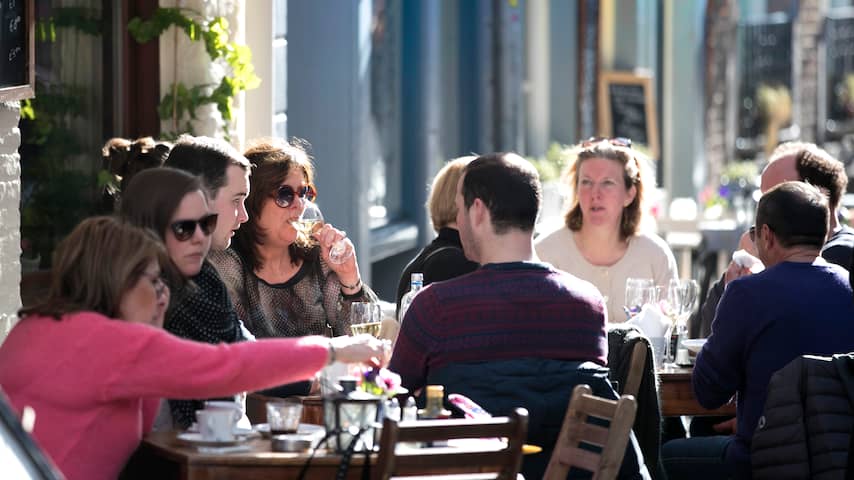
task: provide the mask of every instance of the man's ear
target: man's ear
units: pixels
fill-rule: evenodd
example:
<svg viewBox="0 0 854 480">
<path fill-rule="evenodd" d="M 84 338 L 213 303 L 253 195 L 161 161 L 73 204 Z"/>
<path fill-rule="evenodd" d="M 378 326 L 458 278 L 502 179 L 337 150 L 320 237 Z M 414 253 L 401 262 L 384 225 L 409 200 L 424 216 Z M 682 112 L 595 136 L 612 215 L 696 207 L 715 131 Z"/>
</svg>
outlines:
<svg viewBox="0 0 854 480">
<path fill-rule="evenodd" d="M 483 201 L 479 198 L 475 198 L 469 210 L 471 217 L 472 224 L 475 226 L 479 226 L 486 222 L 490 221 L 489 211 Z"/>
</svg>

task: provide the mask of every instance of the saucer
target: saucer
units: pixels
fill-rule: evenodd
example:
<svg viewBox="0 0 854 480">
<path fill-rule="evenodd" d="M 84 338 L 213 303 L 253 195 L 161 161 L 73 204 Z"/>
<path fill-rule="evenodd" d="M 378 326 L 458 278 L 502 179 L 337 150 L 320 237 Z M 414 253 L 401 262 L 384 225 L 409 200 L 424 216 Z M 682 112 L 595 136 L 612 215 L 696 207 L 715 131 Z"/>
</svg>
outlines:
<svg viewBox="0 0 854 480">
<path fill-rule="evenodd" d="M 325 428 L 320 425 L 300 423 L 295 434 L 302 435 L 313 435 L 317 434 L 321 435 L 325 432 Z M 259 424 L 253 425 L 253 430 L 259 433 L 266 438 L 271 436 L 270 428 L 268 423 L 263 423 Z"/>
<path fill-rule="evenodd" d="M 236 437 L 241 436 L 250 436 L 256 433 L 256 429 L 249 428 L 237 427 L 237 426 L 233 428 L 233 433 Z M 185 431 L 191 433 L 199 433 L 198 424 L 195 422 Z"/>
<path fill-rule="evenodd" d="M 184 432 L 179 434 L 175 437 L 180 441 L 195 446 L 211 446 L 215 447 L 224 446 L 237 445 L 246 441 L 249 439 L 249 435 L 238 435 L 232 440 L 221 441 L 204 439 L 200 433 L 190 432 Z"/>
</svg>

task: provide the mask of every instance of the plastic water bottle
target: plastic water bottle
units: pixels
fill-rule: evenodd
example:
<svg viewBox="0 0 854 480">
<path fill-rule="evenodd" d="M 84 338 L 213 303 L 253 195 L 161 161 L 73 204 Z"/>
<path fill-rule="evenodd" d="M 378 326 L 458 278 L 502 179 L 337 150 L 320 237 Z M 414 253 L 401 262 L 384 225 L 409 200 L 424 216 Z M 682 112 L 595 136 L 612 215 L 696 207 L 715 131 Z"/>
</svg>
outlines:
<svg viewBox="0 0 854 480">
<path fill-rule="evenodd" d="M 401 302 L 400 309 L 398 313 L 398 321 L 401 325 L 407 311 L 413 300 L 423 287 L 423 273 L 412 273 L 411 275 L 410 290 L 402 297 Z"/>
<path fill-rule="evenodd" d="M 401 421 L 401 408 L 399 402 L 397 398 L 390 398 L 386 403 L 386 409 L 385 414 L 386 418 L 389 418 L 396 421 Z"/>
</svg>

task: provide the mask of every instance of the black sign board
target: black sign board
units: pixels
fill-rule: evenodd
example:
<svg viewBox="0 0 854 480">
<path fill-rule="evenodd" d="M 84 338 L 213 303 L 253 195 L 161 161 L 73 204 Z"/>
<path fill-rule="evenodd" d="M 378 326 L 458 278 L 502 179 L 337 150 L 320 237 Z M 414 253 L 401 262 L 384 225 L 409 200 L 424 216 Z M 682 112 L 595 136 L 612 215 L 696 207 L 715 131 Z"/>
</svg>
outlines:
<svg viewBox="0 0 854 480">
<path fill-rule="evenodd" d="M 32 97 L 34 93 L 34 47 L 33 0 L 0 0 L 0 101 L 18 100 Z"/>
<path fill-rule="evenodd" d="M 600 77 L 599 96 L 599 130 L 602 135 L 613 137 L 621 137 L 630 138 L 634 144 L 645 146 L 649 151 L 649 155 L 653 158 L 658 158 L 658 132 L 656 118 L 656 110 L 653 98 L 653 93 L 652 77 L 648 75 L 624 72 L 603 72 Z"/>
<path fill-rule="evenodd" d="M 760 91 L 760 87 L 771 89 L 785 89 L 788 93 L 791 102 L 792 94 L 792 22 L 784 17 L 761 23 L 739 25 L 739 70 L 740 74 L 738 111 L 738 134 L 739 138 L 754 139 L 763 133 L 768 112 L 763 112 Z"/>
<path fill-rule="evenodd" d="M 828 133 L 838 135 L 854 131 L 854 12 L 848 9 L 843 16 L 831 16 L 827 18 L 825 26 L 826 60 L 826 81 L 827 113 L 826 126 Z"/>
</svg>

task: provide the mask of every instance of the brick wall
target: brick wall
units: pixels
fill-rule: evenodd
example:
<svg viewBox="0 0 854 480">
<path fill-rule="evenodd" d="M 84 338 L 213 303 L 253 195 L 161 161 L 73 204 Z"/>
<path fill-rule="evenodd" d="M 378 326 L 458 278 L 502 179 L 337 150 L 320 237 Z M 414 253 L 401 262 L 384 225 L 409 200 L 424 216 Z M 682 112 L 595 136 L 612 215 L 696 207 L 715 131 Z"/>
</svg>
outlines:
<svg viewBox="0 0 854 480">
<path fill-rule="evenodd" d="M 4 339 L 9 330 L 17 319 L 16 312 L 21 306 L 19 285 L 21 276 L 20 263 L 20 158 L 18 151 L 20 144 L 20 131 L 18 127 L 19 115 L 19 105 L 16 101 L 8 103 L 0 103 L 0 343 Z"/>
</svg>

